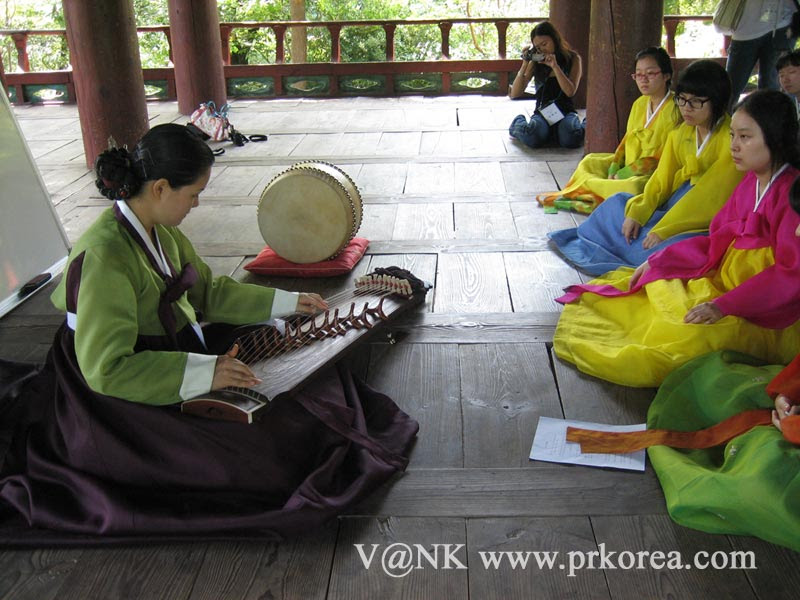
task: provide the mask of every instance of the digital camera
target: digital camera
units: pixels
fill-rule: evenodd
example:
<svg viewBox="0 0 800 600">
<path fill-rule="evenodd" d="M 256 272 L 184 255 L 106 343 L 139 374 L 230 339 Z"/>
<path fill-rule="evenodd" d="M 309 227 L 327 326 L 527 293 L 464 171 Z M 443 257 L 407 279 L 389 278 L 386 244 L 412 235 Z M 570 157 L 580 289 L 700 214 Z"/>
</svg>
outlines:
<svg viewBox="0 0 800 600">
<path fill-rule="evenodd" d="M 526 48 L 522 53 L 522 59 L 528 61 L 539 62 L 544 61 L 545 55 L 541 53 L 537 53 L 534 48 Z"/>
</svg>

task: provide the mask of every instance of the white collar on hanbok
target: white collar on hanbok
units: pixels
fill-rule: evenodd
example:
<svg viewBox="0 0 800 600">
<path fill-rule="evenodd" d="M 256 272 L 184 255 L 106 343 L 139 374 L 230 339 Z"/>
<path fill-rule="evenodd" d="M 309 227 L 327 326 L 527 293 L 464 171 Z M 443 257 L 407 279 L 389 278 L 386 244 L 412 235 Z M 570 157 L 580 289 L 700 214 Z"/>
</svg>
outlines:
<svg viewBox="0 0 800 600">
<path fill-rule="evenodd" d="M 156 230 L 153 231 L 154 244 L 144 227 L 126 201 L 117 199 L 116 204 L 124 218 L 131 224 L 142 239 L 148 250 L 155 259 L 163 273 L 167 277 L 172 277 L 168 262 L 163 252 Z M 198 338 L 204 347 L 207 347 L 202 329 L 198 323 L 194 322 L 190 324 Z"/>
<path fill-rule="evenodd" d="M 648 99 L 647 106 L 647 113 L 645 125 L 644 127 L 647 128 L 658 114 L 665 103 L 672 96 L 672 93 L 669 89 L 665 95 L 653 111 L 651 108 L 651 105 Z"/>
<path fill-rule="evenodd" d="M 695 134 L 697 150 L 696 151 L 696 157 L 699 157 L 702 153 L 708 142 L 712 136 L 721 119 L 720 118 L 709 130 L 707 134 L 701 144 L 699 129 L 695 126 Z"/>
<path fill-rule="evenodd" d="M 172 277 L 166 258 L 163 253 L 157 233 L 154 228 L 153 236 L 155 239 L 155 244 L 136 215 L 125 200 L 117 200 L 116 203 L 121 213 L 134 228 L 143 240 L 151 254 L 155 257 L 164 275 Z"/>
<path fill-rule="evenodd" d="M 761 202 L 769 189 L 773 183 L 780 175 L 789 166 L 788 163 L 784 163 L 773 175 L 764 190 L 760 192 L 760 182 L 756 176 L 755 195 L 755 200 L 753 212 L 756 212 Z"/>
</svg>

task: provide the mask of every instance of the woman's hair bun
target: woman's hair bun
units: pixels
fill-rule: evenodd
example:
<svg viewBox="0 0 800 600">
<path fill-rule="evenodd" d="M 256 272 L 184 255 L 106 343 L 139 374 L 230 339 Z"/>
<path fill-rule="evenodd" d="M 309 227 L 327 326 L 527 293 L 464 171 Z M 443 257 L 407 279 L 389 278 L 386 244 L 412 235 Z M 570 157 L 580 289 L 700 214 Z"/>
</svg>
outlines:
<svg viewBox="0 0 800 600">
<path fill-rule="evenodd" d="M 138 191 L 142 184 L 142 180 L 137 174 L 133 164 L 133 159 L 126 148 L 113 148 L 103 152 L 97 157 L 94 167 L 96 178 L 95 184 L 102 195 L 111 200 L 132 198 Z"/>
</svg>

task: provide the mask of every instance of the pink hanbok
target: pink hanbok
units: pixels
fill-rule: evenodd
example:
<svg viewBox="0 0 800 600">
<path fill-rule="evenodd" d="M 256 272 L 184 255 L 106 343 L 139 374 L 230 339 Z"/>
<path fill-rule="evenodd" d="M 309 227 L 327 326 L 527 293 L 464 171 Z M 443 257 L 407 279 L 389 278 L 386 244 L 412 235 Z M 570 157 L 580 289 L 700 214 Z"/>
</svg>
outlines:
<svg viewBox="0 0 800 600">
<path fill-rule="evenodd" d="M 789 189 L 800 171 L 788 165 L 782 168 L 759 200 L 756 196 L 756 175 L 748 173 L 710 224 L 709 235 L 685 239 L 649 257 L 650 268 L 630 291 L 628 287 L 633 269 L 622 267 L 586 284 L 571 286 L 558 301 L 566 304 L 554 335 L 554 348 L 558 356 L 575 364 L 582 371 L 619 384 L 643 387 L 659 385 L 667 374 L 694 357 L 716 350 L 738 350 L 774 363 L 786 364 L 797 354 L 800 341 L 800 240 L 795 235 L 800 219 L 788 202 Z M 709 325 L 685 324 L 683 319 L 689 309 L 703 302 L 714 302 L 725 316 L 721 320 Z"/>
</svg>

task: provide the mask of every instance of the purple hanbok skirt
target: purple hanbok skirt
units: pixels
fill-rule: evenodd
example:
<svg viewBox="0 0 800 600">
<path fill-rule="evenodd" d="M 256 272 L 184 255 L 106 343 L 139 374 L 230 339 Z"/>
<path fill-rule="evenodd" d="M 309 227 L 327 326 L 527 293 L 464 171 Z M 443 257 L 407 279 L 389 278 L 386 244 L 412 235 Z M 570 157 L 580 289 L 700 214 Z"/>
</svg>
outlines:
<svg viewBox="0 0 800 600">
<path fill-rule="evenodd" d="M 392 401 L 337 366 L 319 374 L 300 390 L 275 397 L 261 421 L 249 425 L 182 414 L 176 406 L 151 406 L 100 395 L 87 386 L 77 366 L 71 330 L 61 326 L 44 368 L 34 375 L 5 362 L 0 383 L 0 541 L 10 543 L 2 534 L 3 518 L 23 520 L 38 531 L 43 544 L 59 536 L 48 536 L 47 530 L 77 534 L 83 542 L 95 538 L 162 539 L 242 533 L 284 538 L 312 529 L 353 506 L 407 465 L 407 456 L 419 426 Z"/>
</svg>

